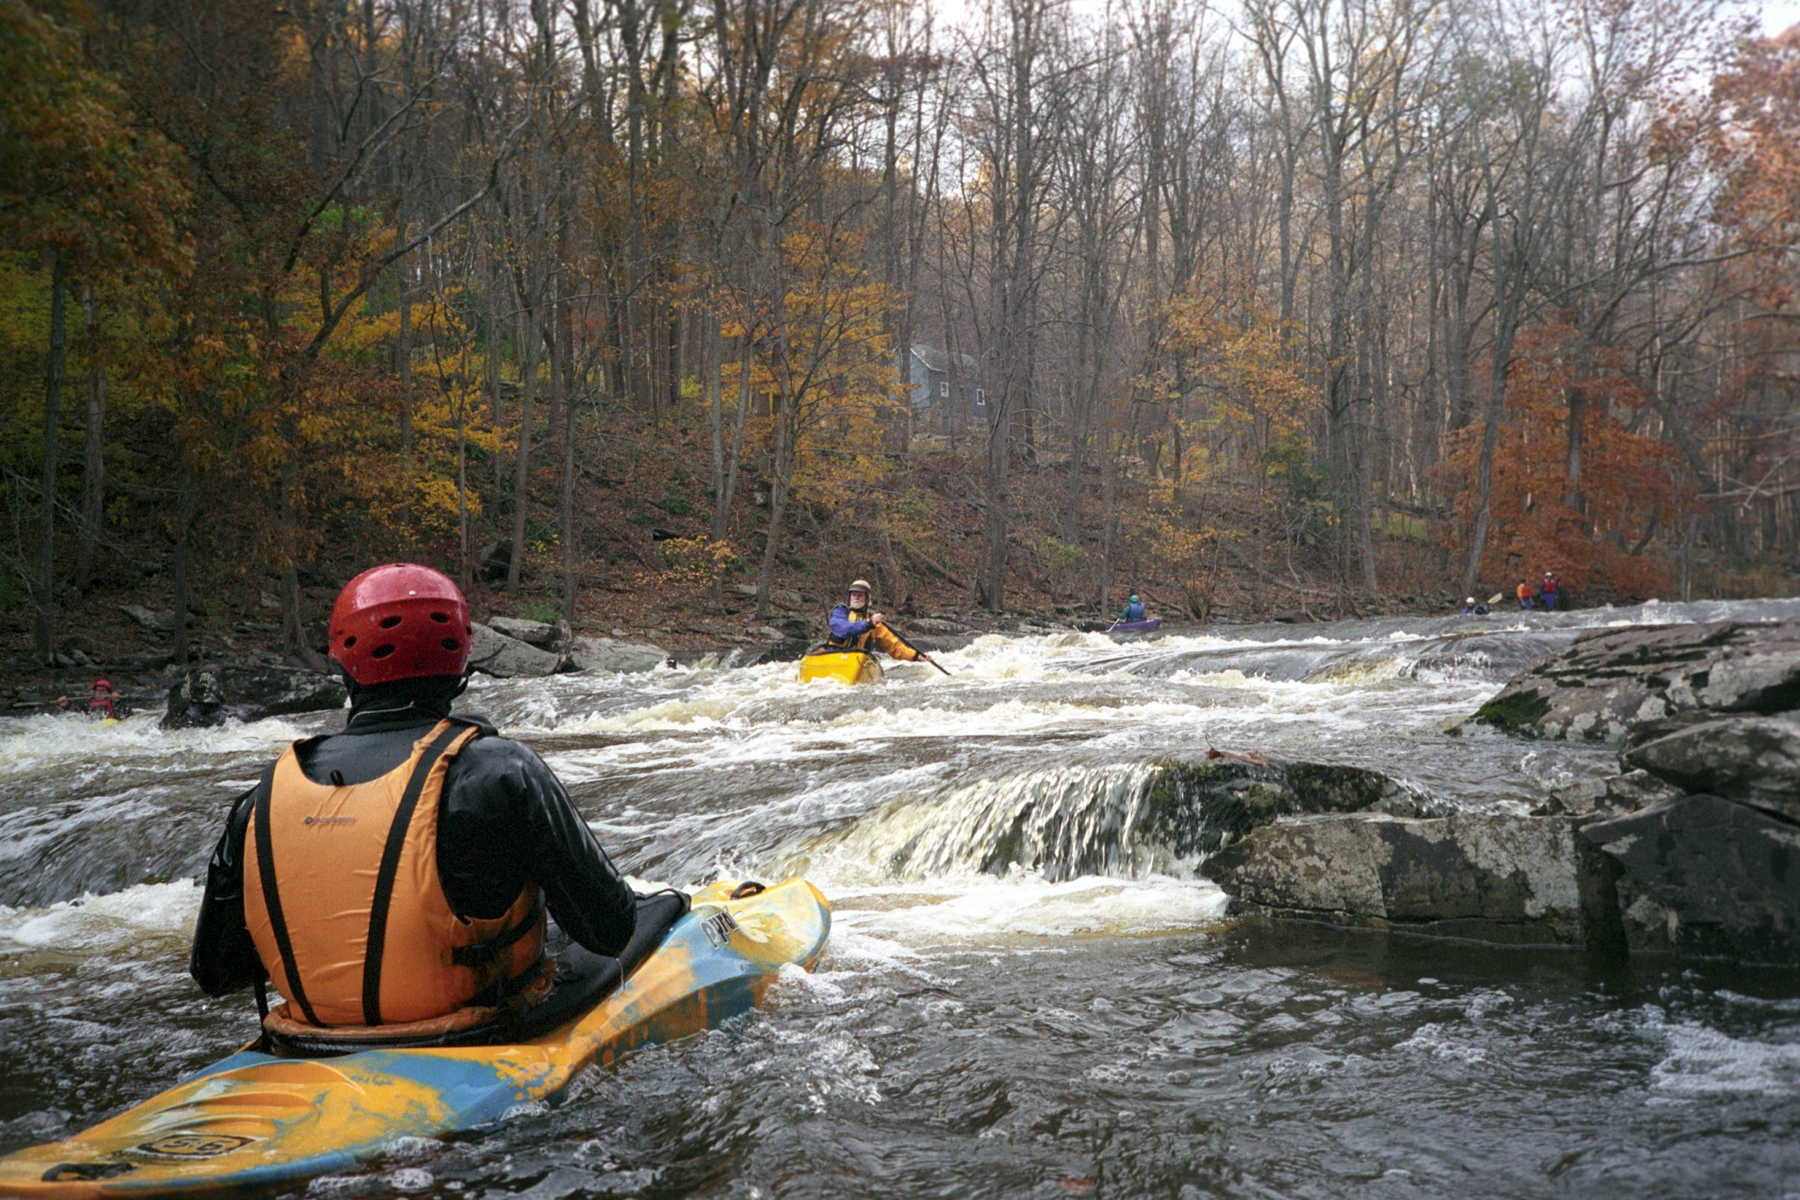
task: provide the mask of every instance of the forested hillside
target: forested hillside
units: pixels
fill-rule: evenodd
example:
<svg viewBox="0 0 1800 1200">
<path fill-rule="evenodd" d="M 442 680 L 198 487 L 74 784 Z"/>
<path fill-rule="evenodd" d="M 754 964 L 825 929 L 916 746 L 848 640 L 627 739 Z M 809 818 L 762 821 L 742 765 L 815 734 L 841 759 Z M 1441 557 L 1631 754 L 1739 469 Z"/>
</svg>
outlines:
<svg viewBox="0 0 1800 1200">
<path fill-rule="evenodd" d="M 1764 40 L 1736 8 L 1707 0 L 1250 0 L 1228 9 L 1193 0 L 989 0 L 951 18 L 894 0 L 45 0 L 0 0 L 0 599 L 8 648 L 38 664 L 131 598 L 176 611 L 175 652 L 226 614 L 265 612 L 272 641 L 301 652 L 336 582 L 384 557 L 433 562 L 513 611 L 589 624 L 661 612 L 818 606 L 854 572 L 911 606 L 1111 607 L 1139 587 L 1173 617 L 1352 611 L 1407 597 L 1489 593 L 1553 569 L 1579 599 L 1789 594 L 1800 574 L 1800 275 L 1800 30 Z"/>
</svg>

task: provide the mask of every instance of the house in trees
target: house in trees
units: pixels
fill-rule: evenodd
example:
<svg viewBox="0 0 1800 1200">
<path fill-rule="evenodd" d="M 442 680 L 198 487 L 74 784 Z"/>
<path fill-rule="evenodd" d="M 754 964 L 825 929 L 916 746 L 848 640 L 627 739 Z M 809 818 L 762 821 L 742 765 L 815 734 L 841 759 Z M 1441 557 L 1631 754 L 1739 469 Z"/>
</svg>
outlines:
<svg viewBox="0 0 1800 1200">
<path fill-rule="evenodd" d="M 955 435 L 970 429 L 985 429 L 988 420 L 985 391 L 978 386 L 977 362 L 971 355 L 958 353 L 954 358 L 942 348 L 922 343 L 913 343 L 908 354 L 911 407 L 915 427 Z"/>
</svg>

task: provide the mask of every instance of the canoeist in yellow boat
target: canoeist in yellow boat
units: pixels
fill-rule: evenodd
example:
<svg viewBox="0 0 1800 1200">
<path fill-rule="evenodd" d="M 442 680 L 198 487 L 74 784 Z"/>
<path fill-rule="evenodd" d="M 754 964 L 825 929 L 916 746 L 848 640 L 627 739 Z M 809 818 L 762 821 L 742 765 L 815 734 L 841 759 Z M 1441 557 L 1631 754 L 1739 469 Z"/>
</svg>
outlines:
<svg viewBox="0 0 1800 1200">
<path fill-rule="evenodd" d="M 871 587 L 866 580 L 858 579 L 852 582 L 848 590 L 848 601 L 835 607 L 828 617 L 829 633 L 825 644 L 835 650 L 879 650 L 900 661 L 913 661 L 921 657 L 920 652 L 908 644 L 887 628 L 883 614 L 871 611 Z"/>
</svg>

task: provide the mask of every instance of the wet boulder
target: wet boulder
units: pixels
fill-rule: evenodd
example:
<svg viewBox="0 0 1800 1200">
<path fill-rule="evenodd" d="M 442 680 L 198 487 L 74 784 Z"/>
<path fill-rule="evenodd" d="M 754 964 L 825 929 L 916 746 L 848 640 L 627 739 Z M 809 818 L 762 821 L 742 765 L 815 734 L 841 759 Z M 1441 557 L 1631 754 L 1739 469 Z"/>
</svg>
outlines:
<svg viewBox="0 0 1800 1200">
<path fill-rule="evenodd" d="M 1800 709 L 1800 618 L 1781 622 L 1755 623 L 1724 622 L 1602 630 L 1584 636 L 1560 654 L 1516 677 L 1477 711 L 1473 719 L 1522 736 L 1620 743 L 1631 726 L 1685 712 L 1773 714 Z"/>
<path fill-rule="evenodd" d="M 1283 817 L 1313 814 L 1372 812 L 1404 816 L 1443 815 L 1435 801 L 1379 772 L 1351 766 L 1267 759 L 1257 756 L 1210 750 L 1204 761 L 1163 763 L 1147 783 L 1143 798 L 1142 830 L 1182 855 L 1213 853 L 1234 839 Z"/>
<path fill-rule="evenodd" d="M 1284 822 L 1258 829 L 1207 860 L 1204 871 L 1233 896 L 1233 910 L 1267 916 L 1471 939 L 1492 943 L 1615 946 L 1620 938 L 1596 852 L 1576 838 L 1574 820 L 1495 814 L 1463 813 L 1423 820 L 1375 814 L 1360 814 Z"/>
<path fill-rule="evenodd" d="M 573 670 L 584 672 L 632 673 L 652 670 L 664 664 L 670 657 L 667 651 L 653 644 L 627 641 L 604 637 L 581 637 L 574 640 L 570 653 L 570 665 Z"/>
<path fill-rule="evenodd" d="M 1532 809 L 1532 816 L 1605 816 L 1634 811 L 1682 795 L 1681 789 L 1643 770 L 1633 770 L 1601 779 L 1586 779 L 1552 789 L 1548 798 Z"/>
<path fill-rule="evenodd" d="M 1161 762 L 1142 774 L 1077 768 L 1052 770 L 1019 793 L 994 802 L 1006 815 L 992 821 L 980 836 L 988 840 L 978 863 L 982 871 L 1002 875 L 1018 867 L 1058 879 L 1122 871 L 1167 870 L 1213 852 L 1249 832 L 1287 815 L 1373 810 L 1416 814 L 1437 809 L 1427 798 L 1377 772 L 1349 766 L 1289 761 L 1212 751 L 1206 760 Z"/>
<path fill-rule="evenodd" d="M 167 730 L 221 725 L 229 720 L 248 722 L 275 716 L 342 708 L 348 700 L 347 689 L 339 677 L 303 669 L 269 665 L 235 666 L 212 664 L 189 668 L 167 695 L 165 713 L 158 725 Z"/>
<path fill-rule="evenodd" d="M 1630 814 L 1582 826 L 1578 835 L 1604 855 L 1626 946 L 1632 952 L 1729 959 L 1740 962 L 1792 965 L 1800 959 L 1800 826 L 1747 803 L 1703 794 L 1685 795 Z"/>
<path fill-rule="evenodd" d="M 551 623 L 527 619 L 495 616 L 485 622 L 489 628 L 503 635 L 525 643 L 531 646 L 554 653 L 560 653 L 566 650 L 573 640 L 568 625 L 561 621 Z"/>
<path fill-rule="evenodd" d="M 486 624 L 473 622 L 469 669 L 499 678 L 540 677 L 554 674 L 563 669 L 566 661 L 565 655 L 539 648 L 500 632 Z"/>
<path fill-rule="evenodd" d="M 1621 766 L 1643 771 L 1686 793 L 1708 793 L 1742 801 L 1800 827 L 1800 721 L 1782 718 L 1731 716 L 1696 722 L 1663 722 L 1632 731 L 1620 755 Z"/>
<path fill-rule="evenodd" d="M 1781 718 L 1686 713 L 1632 729 L 1621 755 L 1624 773 L 1562 788 L 1528 817 L 1463 813 L 1441 821 L 1348 816 L 1288 820 L 1254 831 L 1207 860 L 1204 869 L 1230 893 L 1239 911 L 1498 942 L 1539 941 L 1586 946 L 1609 953 L 1669 954 L 1756 963 L 1800 962 L 1800 723 Z"/>
<path fill-rule="evenodd" d="M 766 646 L 750 652 L 740 658 L 738 664 L 744 666 L 767 662 L 792 661 L 799 659 L 813 646 L 819 643 L 823 635 L 823 626 L 821 622 L 794 617 L 776 617 L 763 628 L 761 636 L 768 639 Z"/>
</svg>

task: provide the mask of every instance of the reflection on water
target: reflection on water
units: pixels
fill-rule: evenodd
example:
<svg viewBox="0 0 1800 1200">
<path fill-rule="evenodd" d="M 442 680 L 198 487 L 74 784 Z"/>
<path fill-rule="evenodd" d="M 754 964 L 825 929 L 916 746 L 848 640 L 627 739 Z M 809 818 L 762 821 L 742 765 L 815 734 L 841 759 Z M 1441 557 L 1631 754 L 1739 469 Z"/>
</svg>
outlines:
<svg viewBox="0 0 1800 1200">
<path fill-rule="evenodd" d="M 583 1078 L 563 1102 L 516 1115 L 482 1135 L 396 1146 L 389 1159 L 312 1186 L 312 1194 L 1187 1196 L 1793 1195 L 1800 1170 L 1800 979 L 1644 964 L 1609 974 L 1577 954 L 1503 952 L 1224 919 L 1225 897 L 1133 820 L 1145 778 L 1217 748 L 1365 767 L 1465 809 L 1516 804 L 1613 764 L 1605 749 L 1446 732 L 1515 672 L 1597 624 L 1796 615 L 1800 601 L 1605 612 L 1179 632 L 1122 645 L 1097 635 L 990 636 L 939 656 L 955 677 L 901 665 L 878 690 L 797 684 L 791 664 L 477 684 L 468 701 L 546 753 L 609 848 L 644 885 L 803 869 L 837 902 L 833 941 L 817 973 L 784 976 L 763 1013 Z M 224 1052 L 254 1029 L 248 1000 L 206 1001 L 183 974 L 198 875 L 227 805 L 282 745 L 340 719 L 327 715 L 162 736 L 149 715 L 101 728 L 50 716 L 0 722 L 0 1149 L 46 1139 L 99 1119 Z"/>
</svg>

